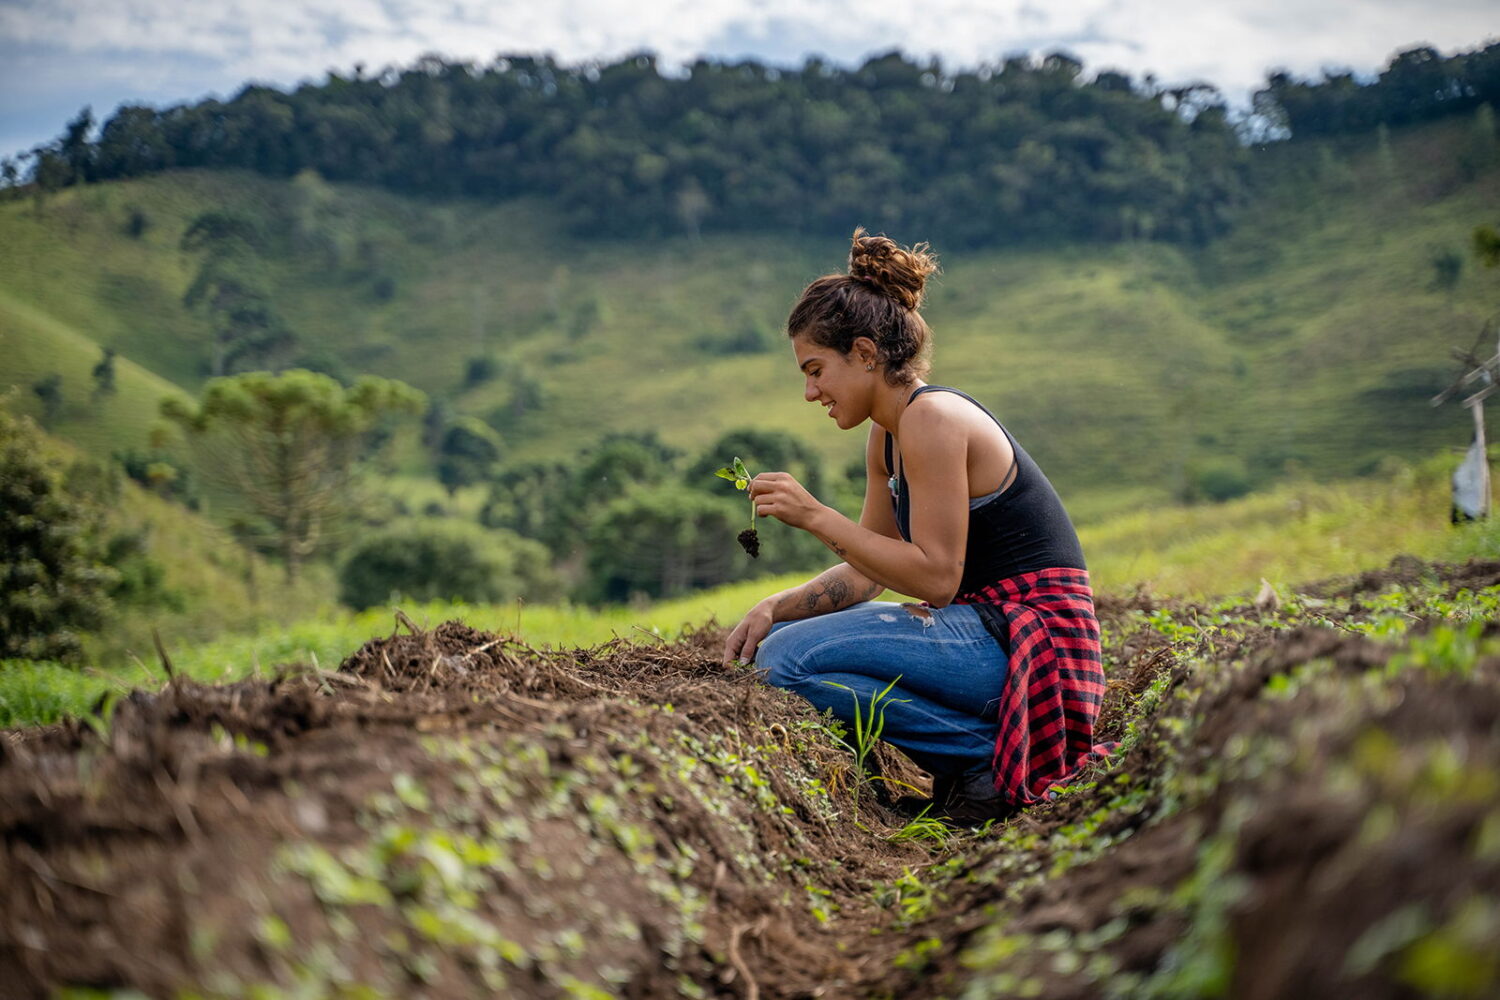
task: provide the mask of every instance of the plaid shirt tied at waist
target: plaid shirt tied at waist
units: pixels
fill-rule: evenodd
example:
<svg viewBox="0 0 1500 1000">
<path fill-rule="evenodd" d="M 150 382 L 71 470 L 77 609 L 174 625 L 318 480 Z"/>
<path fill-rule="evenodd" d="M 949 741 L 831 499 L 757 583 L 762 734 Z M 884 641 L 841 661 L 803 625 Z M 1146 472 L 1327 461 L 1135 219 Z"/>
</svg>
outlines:
<svg viewBox="0 0 1500 1000">
<path fill-rule="evenodd" d="M 956 598 L 953 603 L 994 607 L 1008 628 L 1003 644 L 1008 647 L 1009 664 L 999 710 L 999 730 L 993 762 L 997 790 L 1010 805 L 1020 807 L 1049 797 L 1049 788 L 1067 779 L 1088 761 L 1109 753 L 1114 744 L 1093 744 L 1093 731 L 1105 689 L 1099 631 L 1087 570 L 1067 568 L 1048 568 L 1007 578 Z"/>
</svg>

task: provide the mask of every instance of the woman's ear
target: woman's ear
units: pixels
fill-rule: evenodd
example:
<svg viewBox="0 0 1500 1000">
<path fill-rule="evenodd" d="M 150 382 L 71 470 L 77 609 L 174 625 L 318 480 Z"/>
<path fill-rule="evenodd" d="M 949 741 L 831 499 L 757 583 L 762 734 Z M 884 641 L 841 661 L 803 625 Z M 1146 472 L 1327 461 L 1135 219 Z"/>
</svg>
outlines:
<svg viewBox="0 0 1500 1000">
<path fill-rule="evenodd" d="M 873 339 L 865 336 L 860 336 L 855 338 L 851 346 L 850 353 L 852 360 L 862 367 L 878 363 L 879 359 L 879 350 Z"/>
</svg>

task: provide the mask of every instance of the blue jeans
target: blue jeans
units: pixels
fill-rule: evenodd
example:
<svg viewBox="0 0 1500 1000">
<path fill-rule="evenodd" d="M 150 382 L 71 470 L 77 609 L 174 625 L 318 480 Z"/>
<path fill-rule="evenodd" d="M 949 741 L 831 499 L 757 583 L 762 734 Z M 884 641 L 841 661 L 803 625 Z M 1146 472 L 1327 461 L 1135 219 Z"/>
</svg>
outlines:
<svg viewBox="0 0 1500 1000">
<path fill-rule="evenodd" d="M 882 739 L 902 749 L 920 766 L 938 778 L 950 776 L 991 763 L 998 731 L 998 709 L 1008 658 L 971 605 L 952 605 L 942 608 L 914 607 L 888 602 L 866 602 L 843 610 L 807 619 L 776 624 L 758 649 L 756 660 L 768 683 L 800 694 L 820 711 L 829 710 L 843 722 L 851 740 L 854 735 L 855 696 L 866 719 L 872 698 L 899 676 L 887 699 Z"/>
</svg>

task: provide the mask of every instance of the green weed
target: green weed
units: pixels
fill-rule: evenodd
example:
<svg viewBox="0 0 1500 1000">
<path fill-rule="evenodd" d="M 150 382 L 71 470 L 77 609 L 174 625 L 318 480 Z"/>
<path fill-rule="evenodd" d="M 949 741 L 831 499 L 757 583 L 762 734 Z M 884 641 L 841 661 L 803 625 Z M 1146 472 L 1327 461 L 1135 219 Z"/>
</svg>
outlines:
<svg viewBox="0 0 1500 1000">
<path fill-rule="evenodd" d="M 930 804 L 888 839 L 894 842 L 910 841 L 931 842 L 939 846 L 947 844 L 955 835 L 953 829 L 935 817 L 927 815 L 933 805 Z"/>
</svg>

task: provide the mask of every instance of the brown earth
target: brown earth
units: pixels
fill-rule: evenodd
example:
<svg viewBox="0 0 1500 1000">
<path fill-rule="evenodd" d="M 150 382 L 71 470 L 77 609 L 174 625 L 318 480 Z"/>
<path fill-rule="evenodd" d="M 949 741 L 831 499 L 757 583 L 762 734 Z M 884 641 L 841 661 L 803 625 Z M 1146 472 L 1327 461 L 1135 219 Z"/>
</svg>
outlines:
<svg viewBox="0 0 1500 1000">
<path fill-rule="evenodd" d="M 307 995 L 851 997 L 1121 996 L 1382 997 L 1500 996 L 1500 662 L 1482 630 L 1471 655 L 1449 650 L 1422 597 L 1500 585 L 1500 564 L 1402 566 L 1309 588 L 1297 613 L 1249 605 L 1213 608 L 1140 596 L 1100 600 L 1110 681 L 1098 733 L 1130 748 L 1060 797 L 988 829 L 947 840 L 895 839 L 907 820 L 888 806 L 892 790 L 926 782 L 899 754 L 882 747 L 876 782 L 858 780 L 849 754 L 800 700 L 717 664 L 718 630 L 693 632 L 677 643 L 547 653 L 455 623 L 370 641 L 333 673 L 304 669 L 221 687 L 178 681 L 118 702 L 108 726 L 81 721 L 8 732 L 0 742 L 0 996 L 43 996 L 63 986 L 140 989 L 150 995 Z M 1349 631 L 1372 616 L 1368 599 L 1409 588 L 1417 647 L 1377 642 Z M 1144 621 L 1152 611 L 1179 626 L 1170 636 Z"/>
</svg>

